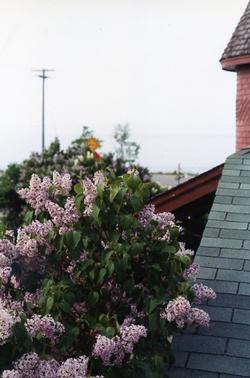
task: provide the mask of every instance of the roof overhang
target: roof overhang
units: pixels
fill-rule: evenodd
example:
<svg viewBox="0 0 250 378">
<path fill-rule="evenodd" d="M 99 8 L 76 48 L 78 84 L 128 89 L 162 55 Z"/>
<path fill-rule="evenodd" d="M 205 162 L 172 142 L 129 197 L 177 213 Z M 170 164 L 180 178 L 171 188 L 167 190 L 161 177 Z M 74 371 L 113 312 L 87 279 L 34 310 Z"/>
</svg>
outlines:
<svg viewBox="0 0 250 378">
<path fill-rule="evenodd" d="M 201 174 L 179 185 L 165 192 L 158 195 L 152 199 L 151 199 L 150 203 L 154 204 L 157 212 L 164 211 L 175 211 L 182 207 L 216 191 L 222 172 L 224 164 L 222 164 L 212 169 Z"/>
<path fill-rule="evenodd" d="M 224 70 L 236 72 L 237 71 L 237 67 L 244 65 L 250 65 L 250 55 L 243 55 L 245 56 L 231 57 L 233 58 L 222 59 L 220 62 L 222 66 L 223 71 Z"/>
</svg>

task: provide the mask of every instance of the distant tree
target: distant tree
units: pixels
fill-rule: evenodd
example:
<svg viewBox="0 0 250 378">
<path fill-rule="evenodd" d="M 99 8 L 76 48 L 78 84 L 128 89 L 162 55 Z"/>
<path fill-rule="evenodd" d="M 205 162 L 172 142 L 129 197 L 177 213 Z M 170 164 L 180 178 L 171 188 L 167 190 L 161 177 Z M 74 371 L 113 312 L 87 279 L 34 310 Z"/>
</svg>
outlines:
<svg viewBox="0 0 250 378">
<path fill-rule="evenodd" d="M 1 231 L 1 221 L 8 228 L 12 228 L 17 229 L 23 221 L 23 215 L 26 209 L 24 201 L 18 195 L 16 189 L 27 186 L 33 173 L 42 177 L 52 175 L 54 171 L 61 173 L 70 172 L 74 184 L 81 178 L 88 177 L 92 177 L 96 171 L 101 170 L 112 169 L 116 175 L 121 176 L 132 169 L 137 170 L 142 181 L 147 182 L 151 182 L 151 175 L 147 168 L 133 163 L 133 159 L 138 153 L 138 149 L 133 152 L 132 149 L 133 142 L 128 142 L 129 134 L 124 135 L 118 134 L 118 138 L 124 138 L 125 143 L 124 156 L 130 156 L 130 160 L 119 158 L 113 153 L 100 154 L 99 149 L 101 146 L 101 141 L 93 136 L 93 132 L 88 127 L 84 127 L 81 136 L 72 142 L 67 149 L 63 150 L 60 145 L 60 141 L 56 138 L 43 153 L 32 153 L 29 158 L 18 164 L 11 164 L 7 168 L 0 176 L 0 233 Z M 152 182 L 151 195 L 159 193 L 161 189 L 158 184 Z M 131 152 L 128 151 L 131 147 Z"/>
<path fill-rule="evenodd" d="M 123 125 L 119 124 L 115 127 L 114 136 L 114 138 L 118 146 L 116 150 L 116 154 L 118 159 L 127 160 L 125 161 L 134 162 L 137 158 L 139 153 L 140 147 L 137 143 L 133 141 L 129 141 L 130 133 L 128 124 Z"/>
</svg>

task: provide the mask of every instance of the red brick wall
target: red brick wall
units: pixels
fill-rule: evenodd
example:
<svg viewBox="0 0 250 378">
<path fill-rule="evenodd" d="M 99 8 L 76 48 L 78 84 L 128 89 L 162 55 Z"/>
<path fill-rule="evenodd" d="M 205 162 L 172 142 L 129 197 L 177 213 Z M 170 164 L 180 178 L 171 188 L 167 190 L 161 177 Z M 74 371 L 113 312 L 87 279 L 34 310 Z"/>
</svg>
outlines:
<svg viewBox="0 0 250 378">
<path fill-rule="evenodd" d="M 237 87 L 236 110 L 236 151 L 237 151 L 247 146 L 250 146 L 250 66 L 245 66 L 237 70 Z"/>
</svg>

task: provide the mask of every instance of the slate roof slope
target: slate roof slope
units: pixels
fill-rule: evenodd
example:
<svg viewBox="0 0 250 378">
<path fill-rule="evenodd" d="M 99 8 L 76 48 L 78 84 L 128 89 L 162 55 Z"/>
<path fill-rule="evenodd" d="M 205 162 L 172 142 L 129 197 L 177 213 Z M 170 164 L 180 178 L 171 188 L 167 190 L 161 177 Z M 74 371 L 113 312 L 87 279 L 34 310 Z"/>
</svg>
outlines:
<svg viewBox="0 0 250 378">
<path fill-rule="evenodd" d="M 250 2 L 249 2 L 244 13 L 239 22 L 226 48 L 223 53 L 221 60 L 221 61 L 225 59 L 241 56 L 248 55 L 250 55 Z"/>
<path fill-rule="evenodd" d="M 199 328 L 193 334 L 187 333 L 182 336 L 175 337 L 173 345 L 174 349 L 178 351 L 177 356 L 176 368 L 169 372 L 170 378 L 193 378 L 198 377 L 203 378 L 250 377 L 250 147 L 230 156 L 226 161 L 204 233 L 195 260 L 200 266 L 199 279 L 215 290 L 218 297 L 203 307 L 210 314 L 212 321 L 209 329 Z"/>
</svg>

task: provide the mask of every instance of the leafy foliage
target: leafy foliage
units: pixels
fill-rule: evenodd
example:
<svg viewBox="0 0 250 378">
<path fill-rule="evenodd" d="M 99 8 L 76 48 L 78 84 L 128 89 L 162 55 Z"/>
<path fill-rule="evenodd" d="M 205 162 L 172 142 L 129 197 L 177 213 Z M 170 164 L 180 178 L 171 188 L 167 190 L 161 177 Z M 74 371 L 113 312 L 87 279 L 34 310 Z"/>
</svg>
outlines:
<svg viewBox="0 0 250 378">
<path fill-rule="evenodd" d="M 97 151 L 100 146 L 100 141 L 93 137 L 93 133 L 86 127 L 84 127 L 81 136 L 70 144 L 66 151 L 61 149 L 59 140 L 56 138 L 46 150 L 42 153 L 32 153 L 29 159 L 25 160 L 19 164 L 11 164 L 0 176 L 0 211 L 2 215 L 3 224 L 8 228 L 12 228 L 16 229 L 23 221 L 25 204 L 18 196 L 16 190 L 21 187 L 27 186 L 32 174 L 35 173 L 41 176 L 52 175 L 53 171 L 57 171 L 61 173 L 70 172 L 74 183 L 80 178 L 86 176 L 91 177 L 97 170 L 111 168 L 117 175 L 121 175 L 133 167 L 137 169 L 142 180 L 148 183 L 151 179 L 148 169 L 134 164 L 135 154 L 118 155 L 116 159 L 112 153 L 100 155 Z M 155 183 L 152 187 L 152 196 L 160 191 L 159 185 Z M 129 144 L 126 137 L 122 144 L 126 143 L 126 149 L 133 145 Z"/>
</svg>

